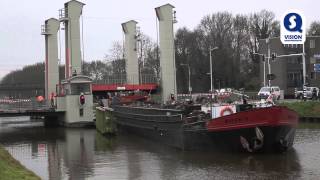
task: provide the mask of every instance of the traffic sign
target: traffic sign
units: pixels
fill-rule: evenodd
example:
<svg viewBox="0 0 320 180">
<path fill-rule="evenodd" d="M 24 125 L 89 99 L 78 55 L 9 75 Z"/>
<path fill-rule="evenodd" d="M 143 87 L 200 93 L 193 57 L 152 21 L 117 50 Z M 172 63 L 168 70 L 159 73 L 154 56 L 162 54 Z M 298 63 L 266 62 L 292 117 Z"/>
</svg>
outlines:
<svg viewBox="0 0 320 180">
<path fill-rule="evenodd" d="M 320 72 L 320 64 L 314 64 L 314 71 L 316 72 Z"/>
</svg>

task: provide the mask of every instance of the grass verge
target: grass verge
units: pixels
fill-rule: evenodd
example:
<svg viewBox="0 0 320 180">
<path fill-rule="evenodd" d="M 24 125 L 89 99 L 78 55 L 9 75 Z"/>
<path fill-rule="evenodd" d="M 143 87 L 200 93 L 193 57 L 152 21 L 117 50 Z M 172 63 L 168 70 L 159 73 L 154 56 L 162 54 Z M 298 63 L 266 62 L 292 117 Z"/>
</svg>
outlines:
<svg viewBox="0 0 320 180">
<path fill-rule="evenodd" d="M 29 170 L 24 167 L 24 166 L 20 164 L 20 162 L 14 159 L 4 148 L 0 146 L 0 179 L 3 180 L 40 180 L 40 178 L 35 174 Z"/>
<path fill-rule="evenodd" d="M 320 102 L 318 101 L 301 101 L 297 102 L 282 103 L 279 105 L 285 106 L 295 111 L 299 114 L 300 117 L 320 117 Z"/>
</svg>

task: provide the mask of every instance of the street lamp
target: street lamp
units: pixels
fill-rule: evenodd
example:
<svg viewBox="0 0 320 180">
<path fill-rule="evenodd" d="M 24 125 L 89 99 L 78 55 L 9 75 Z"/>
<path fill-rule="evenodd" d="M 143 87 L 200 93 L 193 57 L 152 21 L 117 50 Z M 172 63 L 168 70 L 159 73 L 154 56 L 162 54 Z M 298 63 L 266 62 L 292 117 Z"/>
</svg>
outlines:
<svg viewBox="0 0 320 180">
<path fill-rule="evenodd" d="M 265 39 L 267 40 L 266 41 L 268 53 L 268 59 L 267 57 L 268 63 L 268 74 L 271 74 L 271 70 L 270 59 L 271 55 L 270 48 L 270 41 L 269 37 Z M 272 80 L 268 79 L 268 84 L 269 88 L 271 85 L 271 81 Z"/>
<path fill-rule="evenodd" d="M 211 48 L 211 45 L 209 49 L 210 63 L 210 72 L 211 86 L 210 91 L 211 89 L 211 94 L 213 91 L 213 79 L 212 64 L 212 57 L 211 52 L 218 49 L 218 47 Z"/>
<path fill-rule="evenodd" d="M 271 67 L 270 60 L 271 56 L 270 45 L 270 39 L 269 37 L 265 39 L 265 40 L 267 47 L 267 55 L 257 53 L 253 53 L 253 54 L 258 55 L 262 57 L 263 57 L 264 65 L 263 63 L 264 75 L 264 86 L 266 86 L 266 71 L 265 58 L 267 59 L 268 69 L 268 73 L 270 76 L 271 72 Z M 270 88 L 271 84 L 271 79 L 268 79 L 268 85 Z"/>
<path fill-rule="evenodd" d="M 187 66 L 188 70 L 188 87 L 189 95 L 191 96 L 192 89 L 191 84 L 191 75 L 190 68 L 189 64 L 179 64 L 182 66 Z"/>
<path fill-rule="evenodd" d="M 306 83 L 306 68 L 305 53 L 305 43 L 303 43 L 302 46 L 303 50 L 302 55 L 303 71 L 303 85 L 307 84 Z"/>
</svg>

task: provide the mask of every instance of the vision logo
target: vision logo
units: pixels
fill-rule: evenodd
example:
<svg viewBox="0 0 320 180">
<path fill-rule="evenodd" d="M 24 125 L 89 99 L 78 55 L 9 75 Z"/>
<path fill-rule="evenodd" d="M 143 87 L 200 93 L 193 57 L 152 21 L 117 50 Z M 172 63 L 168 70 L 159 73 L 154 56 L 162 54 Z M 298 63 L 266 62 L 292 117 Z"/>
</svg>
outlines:
<svg viewBox="0 0 320 180">
<path fill-rule="evenodd" d="M 286 12 L 281 20 L 282 20 L 281 25 L 281 29 L 280 34 L 282 43 L 285 44 L 303 44 L 305 40 L 305 21 L 303 15 L 302 15 L 296 11 L 288 11 L 290 12 Z"/>
<path fill-rule="evenodd" d="M 302 33 L 302 19 L 300 15 L 296 13 L 290 13 L 286 15 L 284 19 L 284 25 L 287 30 L 293 32 L 298 32 Z"/>
</svg>

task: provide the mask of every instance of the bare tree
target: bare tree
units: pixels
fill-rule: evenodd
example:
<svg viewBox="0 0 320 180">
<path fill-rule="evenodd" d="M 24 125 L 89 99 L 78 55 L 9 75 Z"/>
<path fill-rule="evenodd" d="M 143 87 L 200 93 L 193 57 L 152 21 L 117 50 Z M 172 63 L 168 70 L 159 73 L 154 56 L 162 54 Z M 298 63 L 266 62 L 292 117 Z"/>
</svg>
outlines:
<svg viewBox="0 0 320 180">
<path fill-rule="evenodd" d="M 320 21 L 313 21 L 311 24 L 307 34 L 310 36 L 319 36 L 320 34 Z"/>
<path fill-rule="evenodd" d="M 233 52 L 232 48 L 233 36 L 233 17 L 231 13 L 225 12 L 219 12 L 209 16 L 205 16 L 201 21 L 198 29 L 202 34 L 203 45 L 202 48 L 203 52 L 206 54 L 208 66 L 209 64 L 209 48 L 217 46 L 219 49 L 214 52 L 213 55 L 214 59 L 213 64 L 213 69 L 215 81 L 214 87 L 231 86 L 234 80 L 233 77 Z"/>
<path fill-rule="evenodd" d="M 122 81 L 126 76 L 125 63 L 124 54 L 124 50 L 123 46 L 119 41 L 115 41 L 112 46 L 108 53 L 105 56 L 104 60 L 109 71 L 104 74 L 104 78 L 107 79 L 117 79 Z"/>
<path fill-rule="evenodd" d="M 140 77 L 144 79 L 154 78 L 158 80 L 156 81 L 160 81 L 160 64 L 158 54 L 159 54 L 158 49 L 158 45 L 148 36 L 142 33 L 139 35 L 138 42 L 138 56 L 140 73 L 142 77 Z"/>
<path fill-rule="evenodd" d="M 265 10 L 261 10 L 260 12 L 252 14 L 250 18 L 251 46 L 251 52 L 257 52 L 259 47 L 259 39 L 265 39 L 269 37 L 274 37 L 279 36 L 280 32 L 280 27 L 279 22 L 275 20 L 275 15 L 273 12 Z"/>
<path fill-rule="evenodd" d="M 107 66 L 108 65 L 104 63 L 100 60 L 95 60 L 97 61 L 85 62 L 83 68 L 83 73 L 88 76 L 92 78 L 94 82 L 95 81 L 102 81 L 104 78 L 107 73 L 108 75 L 108 71 L 111 71 L 111 68 Z"/>
<path fill-rule="evenodd" d="M 238 88 L 243 86 L 244 85 L 240 82 L 244 80 L 241 75 L 241 71 L 244 75 L 247 71 L 249 66 L 247 62 L 249 61 L 249 55 L 250 45 L 249 47 L 250 39 L 250 33 L 249 20 L 248 16 L 244 15 L 236 15 L 233 20 L 233 38 L 234 36 L 233 43 L 233 47 L 234 51 L 233 55 L 234 59 L 233 64 L 233 68 L 234 86 Z"/>
</svg>

